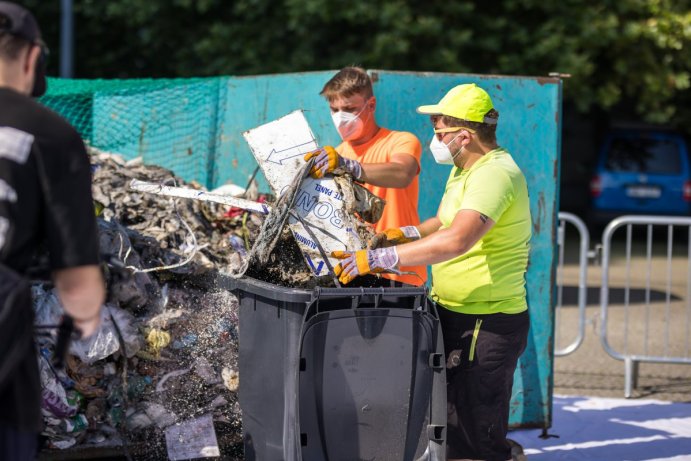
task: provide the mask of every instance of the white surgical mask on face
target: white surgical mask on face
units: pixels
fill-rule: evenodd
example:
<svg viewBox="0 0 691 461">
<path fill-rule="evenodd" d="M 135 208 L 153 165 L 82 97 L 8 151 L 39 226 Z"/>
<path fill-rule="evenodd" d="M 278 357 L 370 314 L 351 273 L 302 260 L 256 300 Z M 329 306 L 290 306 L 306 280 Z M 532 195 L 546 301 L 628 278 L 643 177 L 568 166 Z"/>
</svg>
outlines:
<svg viewBox="0 0 691 461">
<path fill-rule="evenodd" d="M 364 123 L 359 116 L 367 106 L 365 105 L 358 113 L 354 113 L 342 111 L 338 111 L 331 114 L 333 122 L 341 137 L 345 141 L 346 141 L 358 138 L 362 133 L 364 129 Z"/>
<path fill-rule="evenodd" d="M 435 159 L 436 163 L 444 165 L 450 165 L 454 164 L 454 158 L 460 153 L 462 148 L 457 151 L 456 154 L 452 155 L 449 149 L 448 145 L 439 140 L 436 135 L 434 135 L 429 147 Z M 455 140 L 461 134 L 459 134 L 449 142 L 449 144 Z"/>
</svg>

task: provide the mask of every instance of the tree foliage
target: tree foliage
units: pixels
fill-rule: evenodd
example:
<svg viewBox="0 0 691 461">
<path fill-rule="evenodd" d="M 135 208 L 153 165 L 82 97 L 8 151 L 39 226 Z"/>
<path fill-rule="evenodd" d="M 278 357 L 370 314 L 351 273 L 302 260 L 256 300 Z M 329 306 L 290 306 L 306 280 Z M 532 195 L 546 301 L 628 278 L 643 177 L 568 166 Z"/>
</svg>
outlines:
<svg viewBox="0 0 691 461">
<path fill-rule="evenodd" d="M 572 75 L 565 83 L 564 97 L 582 111 L 625 107 L 645 121 L 691 126 L 691 0 L 604 0 L 599 2 L 526 0 L 470 1 L 406 0 L 352 1 L 326 0 L 83 0 L 75 2 L 76 46 L 76 76 L 83 78 L 175 77 L 221 75 L 242 75 L 334 69 L 351 64 L 380 69 L 546 76 L 550 71 Z M 36 13 L 49 43 L 57 51 L 59 40 L 60 1 L 31 0 L 24 3 Z M 57 59 L 52 59 L 51 73 L 57 74 Z"/>
</svg>

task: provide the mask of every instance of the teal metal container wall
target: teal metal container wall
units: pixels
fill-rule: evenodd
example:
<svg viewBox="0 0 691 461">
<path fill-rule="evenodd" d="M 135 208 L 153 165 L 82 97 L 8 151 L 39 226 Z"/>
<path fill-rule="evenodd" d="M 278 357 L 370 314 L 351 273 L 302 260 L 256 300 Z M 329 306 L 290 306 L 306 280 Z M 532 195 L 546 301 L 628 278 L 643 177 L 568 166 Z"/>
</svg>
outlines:
<svg viewBox="0 0 691 461">
<path fill-rule="evenodd" d="M 341 142 L 331 122 L 328 106 L 318 93 L 335 71 L 323 72 L 184 80 L 148 81 L 140 86 L 127 82 L 125 91 L 106 90 L 108 81 L 100 83 L 89 96 L 68 91 L 71 81 L 50 79 L 63 89 L 59 94 L 50 92 L 43 101 L 72 120 L 71 105 L 89 100 L 85 112 L 89 118 L 80 131 L 95 147 L 121 153 L 126 158 L 142 156 L 145 162 L 167 167 L 186 180 L 195 180 L 211 189 L 229 181 L 244 186 L 257 165 L 242 135 L 244 131 L 299 109 L 303 110 L 318 141 L 323 145 Z M 421 219 L 435 215 L 450 167 L 435 164 L 427 148 L 432 135 L 429 119 L 414 112 L 417 106 L 436 102 L 456 84 L 474 82 L 489 92 L 500 115 L 497 141 L 511 152 L 526 176 L 530 194 L 533 228 L 527 286 L 531 318 L 529 343 L 516 371 L 511 410 L 511 426 L 532 427 L 549 427 L 551 423 L 553 372 L 553 321 L 555 258 L 555 230 L 557 214 L 561 123 L 561 83 L 560 79 L 453 74 L 372 71 L 379 123 L 388 128 L 413 132 L 422 141 L 423 149 L 419 209 Z M 269 190 L 264 178 L 260 178 L 260 190 Z"/>
</svg>

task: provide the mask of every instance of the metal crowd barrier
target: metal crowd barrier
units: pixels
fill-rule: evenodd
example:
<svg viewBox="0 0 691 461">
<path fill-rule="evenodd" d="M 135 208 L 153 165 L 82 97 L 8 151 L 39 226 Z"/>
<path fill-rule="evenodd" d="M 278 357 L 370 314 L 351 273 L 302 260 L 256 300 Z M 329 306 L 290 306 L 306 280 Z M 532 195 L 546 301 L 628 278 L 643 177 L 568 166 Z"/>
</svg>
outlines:
<svg viewBox="0 0 691 461">
<path fill-rule="evenodd" d="M 587 277 L 589 242 L 589 232 L 583 221 L 576 215 L 566 212 L 558 212 L 558 219 L 557 239 L 558 251 L 557 288 L 557 299 L 555 311 L 555 356 L 565 356 L 574 352 L 582 344 L 585 334 L 587 291 Z M 563 305 L 564 271 L 567 223 L 575 227 L 579 234 L 579 248 L 578 259 L 579 269 L 577 303 L 578 307 L 578 328 L 576 337 L 566 346 L 559 348 Z"/>
<path fill-rule="evenodd" d="M 637 384 L 638 366 L 640 362 L 679 364 L 691 364 L 689 353 L 691 318 L 691 231 L 691 218 L 666 216 L 622 216 L 611 221 L 604 230 L 602 240 L 602 282 L 600 294 L 601 318 L 600 338 L 602 346 L 609 355 L 625 362 L 625 397 L 629 398 Z M 614 276 L 615 280 L 610 279 L 610 268 L 621 263 L 625 264 L 623 274 Z M 613 235 L 621 228 L 625 229 L 625 240 L 613 240 Z M 676 234 L 680 239 L 675 243 L 675 228 L 682 228 L 683 233 Z M 617 251 L 613 254 L 615 244 Z"/>
</svg>

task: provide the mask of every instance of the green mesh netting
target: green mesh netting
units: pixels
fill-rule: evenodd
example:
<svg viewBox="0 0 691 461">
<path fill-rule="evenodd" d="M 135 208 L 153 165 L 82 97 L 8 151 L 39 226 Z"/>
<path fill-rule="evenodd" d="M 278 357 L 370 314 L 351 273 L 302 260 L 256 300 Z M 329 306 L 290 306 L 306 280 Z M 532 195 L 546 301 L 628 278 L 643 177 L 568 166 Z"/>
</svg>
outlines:
<svg viewBox="0 0 691 461">
<path fill-rule="evenodd" d="M 225 97 L 220 94 L 226 86 L 221 84 L 223 78 L 195 78 L 189 79 L 82 80 L 49 79 L 47 94 L 41 98 L 41 102 L 65 117 L 90 145 L 105 151 L 120 153 L 127 159 L 142 157 L 145 163 L 164 166 L 187 180 L 195 180 L 208 187 L 213 183 L 213 160 L 220 141 L 219 127 L 220 119 L 225 110 Z"/>
</svg>

